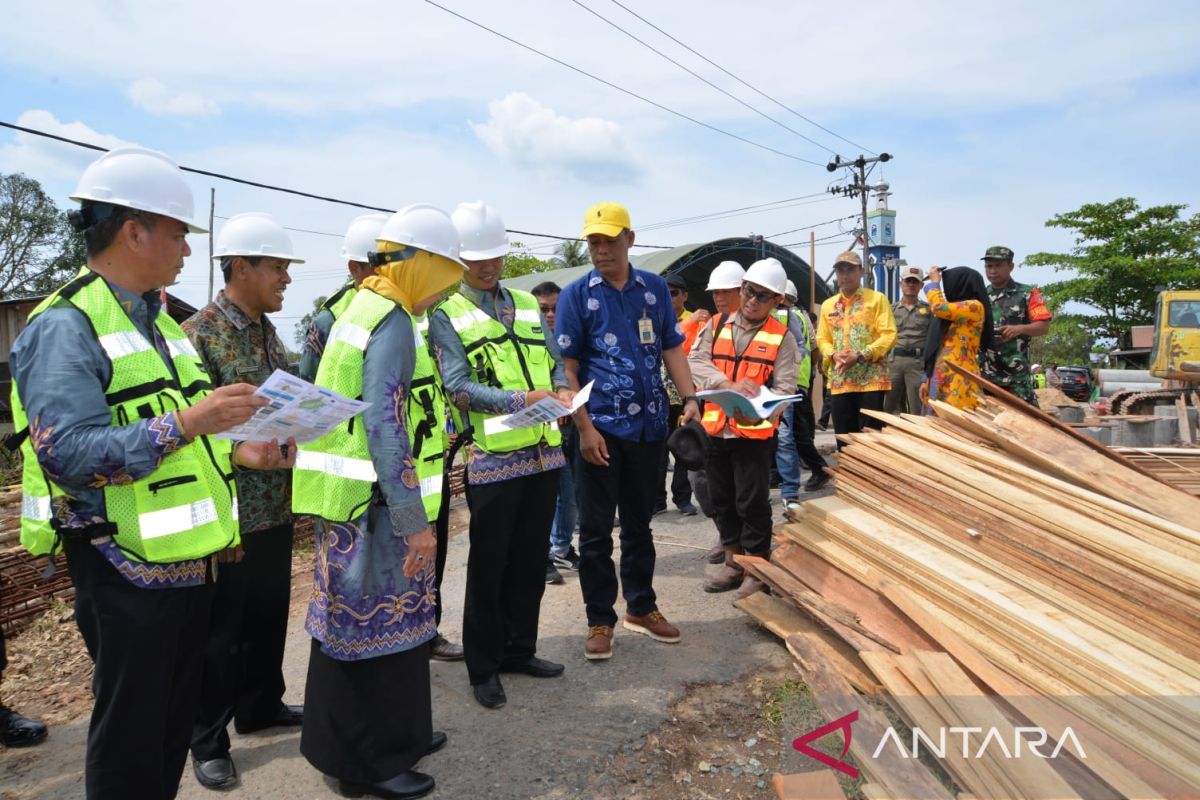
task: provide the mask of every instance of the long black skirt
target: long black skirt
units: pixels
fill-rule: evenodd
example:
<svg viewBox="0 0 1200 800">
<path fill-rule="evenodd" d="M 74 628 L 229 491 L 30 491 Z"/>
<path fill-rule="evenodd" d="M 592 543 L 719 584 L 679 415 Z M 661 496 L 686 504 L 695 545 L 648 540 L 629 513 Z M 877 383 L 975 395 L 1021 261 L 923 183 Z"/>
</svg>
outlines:
<svg viewBox="0 0 1200 800">
<path fill-rule="evenodd" d="M 432 737 L 429 657 L 427 644 L 395 654 L 353 661 L 338 661 L 321 652 L 319 641 L 312 641 L 305 694 L 305 710 L 300 750 L 311 765 L 324 774 L 345 781 L 366 784 L 382 782 L 411 769 L 427 751 Z"/>
</svg>

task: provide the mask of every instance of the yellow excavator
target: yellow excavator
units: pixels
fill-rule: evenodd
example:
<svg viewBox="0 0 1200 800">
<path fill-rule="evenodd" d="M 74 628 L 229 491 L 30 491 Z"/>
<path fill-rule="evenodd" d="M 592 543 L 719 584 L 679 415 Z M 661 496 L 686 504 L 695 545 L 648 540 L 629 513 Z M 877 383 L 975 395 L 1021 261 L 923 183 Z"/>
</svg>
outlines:
<svg viewBox="0 0 1200 800">
<path fill-rule="evenodd" d="M 1200 290 L 1160 292 L 1156 307 L 1154 338 L 1151 351 L 1149 371 L 1156 377 L 1193 384 L 1200 383 Z"/>
</svg>

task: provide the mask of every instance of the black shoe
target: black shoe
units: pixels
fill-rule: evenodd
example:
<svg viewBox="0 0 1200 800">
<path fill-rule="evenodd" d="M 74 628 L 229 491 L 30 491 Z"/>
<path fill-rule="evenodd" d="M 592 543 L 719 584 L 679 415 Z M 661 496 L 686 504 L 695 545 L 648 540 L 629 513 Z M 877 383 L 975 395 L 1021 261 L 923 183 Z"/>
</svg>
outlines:
<svg viewBox="0 0 1200 800">
<path fill-rule="evenodd" d="M 442 635 L 438 634 L 430 643 L 430 659 L 446 662 L 451 662 L 463 660 L 465 656 L 462 645 L 453 643 L 448 640 Z"/>
<path fill-rule="evenodd" d="M 667 507 L 665 500 L 661 502 L 656 502 L 653 508 L 652 512 L 652 516 L 656 516 L 666 511 Z"/>
<path fill-rule="evenodd" d="M 441 731 L 433 731 L 430 744 L 424 755 L 428 756 L 440 750 L 447 744 L 448 738 L 446 733 Z"/>
<path fill-rule="evenodd" d="M 551 561 L 557 567 L 574 571 L 578 571 L 580 558 L 572 545 L 568 549 L 566 554 L 562 556 L 552 556 Z"/>
<path fill-rule="evenodd" d="M 506 705 L 506 696 L 497 674 L 493 675 L 483 683 L 472 686 L 475 699 L 483 706 L 490 709 L 498 709 Z"/>
<path fill-rule="evenodd" d="M 689 501 L 684 501 L 686 502 L 677 505 L 678 510 L 682 516 L 695 516 L 698 512 L 697 507 Z"/>
<path fill-rule="evenodd" d="M 500 671 L 506 673 L 520 673 L 539 678 L 550 678 L 562 675 L 565 669 L 564 665 L 536 657 L 531 657 L 525 661 L 508 664 L 502 664 Z"/>
<path fill-rule="evenodd" d="M 300 726 L 303 722 L 303 705 L 293 705 L 281 704 L 280 709 L 273 718 L 259 722 L 243 723 L 235 721 L 235 729 L 238 734 L 246 734 L 273 727 Z"/>
<path fill-rule="evenodd" d="M 830 481 L 831 477 L 828 472 L 821 471 L 819 472 L 814 472 L 810 477 L 803 485 L 804 490 L 808 492 L 818 491 Z"/>
<path fill-rule="evenodd" d="M 355 798 L 369 796 L 394 800 L 411 800 L 425 796 L 434 790 L 435 782 L 431 776 L 414 770 L 409 770 L 386 781 L 373 784 L 361 784 L 338 780 L 338 790 L 344 797 Z"/>
<path fill-rule="evenodd" d="M 0 743 L 7 747 L 25 747 L 37 745 L 46 739 L 48 734 L 47 726 L 43 723 L 29 719 L 11 710 L 4 706 L 0 705 Z"/>
<path fill-rule="evenodd" d="M 564 579 L 557 569 L 552 561 L 548 561 L 546 566 L 545 581 L 546 584 L 553 584 L 555 585 L 564 583 Z"/>
<path fill-rule="evenodd" d="M 200 784 L 206 788 L 216 790 L 226 790 L 235 787 L 239 781 L 237 771 L 233 761 L 230 757 L 226 757 L 207 760 L 192 759 L 193 770 L 196 778 Z"/>
</svg>

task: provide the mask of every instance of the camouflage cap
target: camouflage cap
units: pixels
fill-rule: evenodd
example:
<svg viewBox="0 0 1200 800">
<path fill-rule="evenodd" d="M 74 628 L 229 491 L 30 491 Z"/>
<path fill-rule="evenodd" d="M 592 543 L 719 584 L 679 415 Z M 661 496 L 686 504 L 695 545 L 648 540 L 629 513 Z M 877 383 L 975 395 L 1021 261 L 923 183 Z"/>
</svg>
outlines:
<svg viewBox="0 0 1200 800">
<path fill-rule="evenodd" d="M 1005 261 L 1014 261 L 1014 253 L 1012 249 L 1004 246 L 993 246 L 988 248 L 981 260 L 987 260 L 991 259 Z"/>
</svg>

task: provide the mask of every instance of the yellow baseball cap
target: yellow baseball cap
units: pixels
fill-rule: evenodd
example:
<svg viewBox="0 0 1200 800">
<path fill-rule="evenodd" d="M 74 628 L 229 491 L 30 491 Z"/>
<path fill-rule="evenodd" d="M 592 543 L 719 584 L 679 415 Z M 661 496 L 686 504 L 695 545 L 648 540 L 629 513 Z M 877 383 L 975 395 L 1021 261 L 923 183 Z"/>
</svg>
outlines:
<svg viewBox="0 0 1200 800">
<path fill-rule="evenodd" d="M 601 202 L 589 208 L 585 214 L 582 239 L 592 234 L 598 234 L 608 237 L 617 237 L 623 230 L 631 228 L 630 218 L 627 209 L 619 204 L 612 202 Z"/>
</svg>

